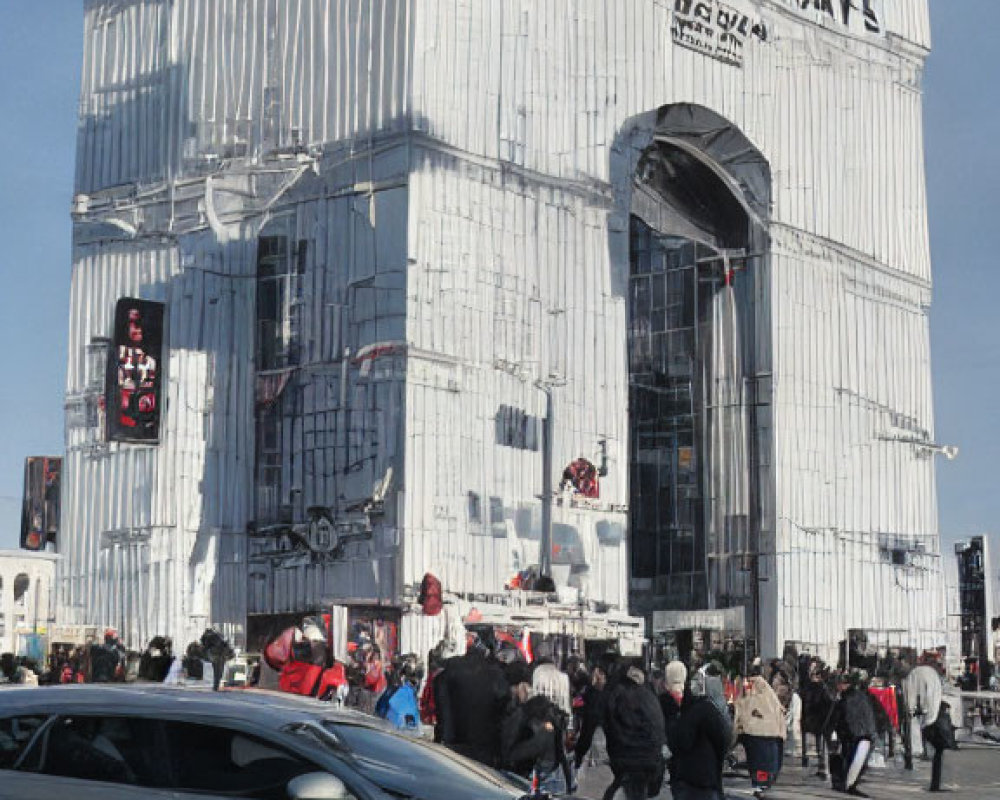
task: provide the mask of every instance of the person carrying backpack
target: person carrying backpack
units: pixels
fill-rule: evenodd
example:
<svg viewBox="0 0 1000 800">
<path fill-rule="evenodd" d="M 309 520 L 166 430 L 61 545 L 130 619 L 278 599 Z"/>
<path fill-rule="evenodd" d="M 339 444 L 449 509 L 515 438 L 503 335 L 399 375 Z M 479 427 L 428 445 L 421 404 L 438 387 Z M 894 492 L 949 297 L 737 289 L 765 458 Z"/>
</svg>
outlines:
<svg viewBox="0 0 1000 800">
<path fill-rule="evenodd" d="M 502 767 L 525 778 L 537 778 L 539 791 L 555 795 L 568 794 L 572 785 L 572 775 L 564 744 L 569 716 L 545 696 L 534 694 L 530 683 L 523 679 L 510 690 L 512 697 L 501 721 L 501 743 L 500 763 Z"/>
<path fill-rule="evenodd" d="M 957 749 L 957 743 L 951 719 L 949 703 L 942 701 L 939 706 L 938 715 L 933 723 L 922 728 L 923 739 L 926 743 L 930 744 L 934 751 L 932 763 L 932 773 L 929 791 L 934 792 L 942 792 L 941 783 L 944 751 L 948 749 Z"/>
</svg>

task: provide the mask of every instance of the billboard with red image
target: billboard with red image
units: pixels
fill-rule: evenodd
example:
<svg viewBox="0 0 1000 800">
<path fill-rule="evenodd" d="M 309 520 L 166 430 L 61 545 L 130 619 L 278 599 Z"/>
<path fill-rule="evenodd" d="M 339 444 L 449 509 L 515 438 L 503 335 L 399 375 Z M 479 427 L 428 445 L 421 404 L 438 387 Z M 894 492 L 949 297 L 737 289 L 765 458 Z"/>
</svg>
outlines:
<svg viewBox="0 0 1000 800">
<path fill-rule="evenodd" d="M 108 441 L 154 443 L 159 441 L 163 375 L 163 332 L 164 304 L 132 298 L 122 298 L 117 301 L 107 375 L 107 390 L 106 413 Z"/>
</svg>

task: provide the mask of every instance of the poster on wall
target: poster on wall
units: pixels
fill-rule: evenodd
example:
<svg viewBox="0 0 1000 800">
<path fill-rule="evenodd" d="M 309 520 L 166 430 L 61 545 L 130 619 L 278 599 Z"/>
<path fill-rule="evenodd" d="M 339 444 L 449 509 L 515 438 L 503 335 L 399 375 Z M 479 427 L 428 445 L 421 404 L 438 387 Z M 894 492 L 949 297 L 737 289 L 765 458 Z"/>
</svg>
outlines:
<svg viewBox="0 0 1000 800">
<path fill-rule="evenodd" d="M 62 459 L 49 457 L 28 457 L 25 462 L 23 506 L 20 545 L 23 550 L 40 551 L 44 549 L 47 542 L 55 543 L 58 535 L 60 519 L 60 498 Z"/>
<path fill-rule="evenodd" d="M 154 443 L 159 440 L 163 374 L 162 357 L 164 304 L 132 298 L 120 298 L 116 305 L 112 345 L 110 349 L 107 376 L 106 420 L 108 441 Z"/>
<path fill-rule="evenodd" d="M 382 664 L 389 664 L 398 654 L 398 638 L 399 612 L 392 609 L 350 607 L 348 613 L 348 636 L 347 647 L 349 655 L 355 660 L 361 662 L 369 660 L 376 651 Z"/>
<path fill-rule="evenodd" d="M 757 16 L 752 13 L 752 7 L 740 8 L 720 0 L 674 0 L 671 29 L 673 42 L 678 45 L 737 67 L 743 67 L 745 43 L 753 37 L 763 41 L 767 38 L 766 28 Z"/>
</svg>

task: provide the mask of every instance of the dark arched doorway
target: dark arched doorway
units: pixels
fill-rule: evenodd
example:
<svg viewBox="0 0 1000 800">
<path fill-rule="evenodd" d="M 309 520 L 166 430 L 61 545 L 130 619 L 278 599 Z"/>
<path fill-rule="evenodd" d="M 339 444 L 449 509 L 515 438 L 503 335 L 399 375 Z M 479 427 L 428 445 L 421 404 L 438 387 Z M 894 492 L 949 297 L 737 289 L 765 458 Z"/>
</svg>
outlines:
<svg viewBox="0 0 1000 800">
<path fill-rule="evenodd" d="M 653 634 L 668 629 L 675 620 L 677 650 L 712 649 L 705 636 L 728 633 L 755 639 L 758 604 L 756 562 L 763 527 L 771 527 L 762 515 L 763 495 L 773 491 L 768 464 L 770 409 L 759 380 L 771 371 L 767 266 L 771 171 L 760 151 L 732 124 L 706 108 L 687 104 L 666 106 L 637 126 L 630 139 L 628 319 L 629 373 L 631 609 L 653 621 Z M 698 613 L 732 608 L 733 614 Z"/>
</svg>

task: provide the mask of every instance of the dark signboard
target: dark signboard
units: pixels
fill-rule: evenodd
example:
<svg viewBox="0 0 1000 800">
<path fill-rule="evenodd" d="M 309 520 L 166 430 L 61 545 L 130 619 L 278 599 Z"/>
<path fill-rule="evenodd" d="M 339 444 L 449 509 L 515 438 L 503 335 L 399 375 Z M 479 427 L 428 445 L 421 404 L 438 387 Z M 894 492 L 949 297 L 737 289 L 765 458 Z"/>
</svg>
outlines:
<svg viewBox="0 0 1000 800">
<path fill-rule="evenodd" d="M 62 458 L 28 457 L 25 463 L 24 493 L 21 532 L 21 547 L 26 550 L 39 551 L 43 550 L 47 542 L 55 542 L 58 534 L 60 515 L 60 495 Z"/>
<path fill-rule="evenodd" d="M 968 541 L 956 544 L 955 549 L 958 565 L 961 624 L 962 653 L 970 670 L 982 680 L 988 677 L 990 654 L 990 610 L 987 603 L 987 585 L 988 575 L 987 552 L 983 537 L 977 536 Z"/>
<path fill-rule="evenodd" d="M 106 411 L 108 440 L 124 442 L 156 442 L 159 438 L 163 374 L 162 352 L 164 304 L 131 298 L 118 299 L 116 307 L 112 345 L 109 352 Z"/>
</svg>

